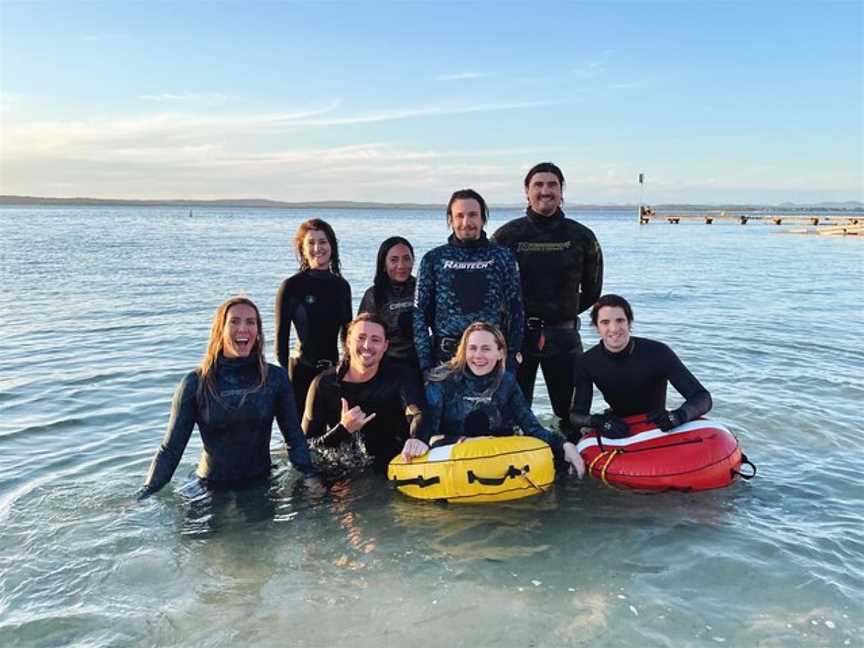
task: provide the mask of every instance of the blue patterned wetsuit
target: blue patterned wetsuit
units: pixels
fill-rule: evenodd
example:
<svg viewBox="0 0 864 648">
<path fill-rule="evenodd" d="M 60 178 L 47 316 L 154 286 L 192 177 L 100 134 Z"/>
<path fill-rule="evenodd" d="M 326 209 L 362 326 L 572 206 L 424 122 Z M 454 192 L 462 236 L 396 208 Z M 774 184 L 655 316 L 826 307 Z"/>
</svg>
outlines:
<svg viewBox="0 0 864 648">
<path fill-rule="evenodd" d="M 284 369 L 269 364 L 265 385 L 257 389 L 259 375 L 256 357 L 230 359 L 220 356 L 216 366 L 216 398 L 205 391 L 200 400 L 197 395 L 200 377 L 196 370 L 187 374 L 176 389 L 167 431 L 150 467 L 141 495 L 146 496 L 159 490 L 170 480 L 180 461 L 193 429 L 197 423 L 203 447 L 196 473 L 199 478 L 215 483 L 234 484 L 268 475 L 271 467 L 270 443 L 273 420 L 277 421 L 289 450 L 291 463 L 305 474 L 315 474 L 304 437 L 298 422 L 291 384 Z"/>
<path fill-rule="evenodd" d="M 432 436 L 444 434 L 446 442 L 453 443 L 461 436 L 502 436 L 513 435 L 513 426 L 519 426 L 524 434 L 538 438 L 548 443 L 556 453 L 560 453 L 564 439 L 543 427 L 529 408 L 515 377 L 508 371 L 502 375 L 495 372 L 485 376 L 475 376 L 467 367 L 463 373 L 449 376 L 443 381 L 430 381 L 427 387 L 427 415 Z"/>
<path fill-rule="evenodd" d="M 513 254 L 507 249 L 490 242 L 482 232 L 480 239 L 463 241 L 451 235 L 447 243 L 428 252 L 421 261 L 416 293 L 414 317 L 414 339 L 421 370 L 426 370 L 448 359 L 466 327 L 476 321 L 486 321 L 499 327 L 504 334 L 511 354 L 519 350 L 522 344 L 524 320 L 519 272 Z M 442 341 L 451 341 L 447 349 L 442 349 Z"/>
</svg>

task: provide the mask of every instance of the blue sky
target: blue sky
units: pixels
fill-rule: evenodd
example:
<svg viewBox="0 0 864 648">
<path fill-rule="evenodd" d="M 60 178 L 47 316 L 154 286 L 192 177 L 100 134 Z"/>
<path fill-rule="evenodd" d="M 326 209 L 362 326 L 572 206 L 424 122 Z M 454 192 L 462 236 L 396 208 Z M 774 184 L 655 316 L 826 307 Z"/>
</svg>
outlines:
<svg viewBox="0 0 864 648">
<path fill-rule="evenodd" d="M 638 172 L 645 172 L 647 202 L 765 203 L 864 200 L 864 19 L 861 2 L 457 2 L 64 2 L 0 2 L 0 194 L 145 198 L 267 198 L 279 200 L 357 200 L 443 202 L 453 190 L 471 185 L 495 203 L 520 203 L 522 174 L 535 162 L 552 159 L 565 170 L 570 203 L 633 203 L 639 199 Z"/>
</svg>

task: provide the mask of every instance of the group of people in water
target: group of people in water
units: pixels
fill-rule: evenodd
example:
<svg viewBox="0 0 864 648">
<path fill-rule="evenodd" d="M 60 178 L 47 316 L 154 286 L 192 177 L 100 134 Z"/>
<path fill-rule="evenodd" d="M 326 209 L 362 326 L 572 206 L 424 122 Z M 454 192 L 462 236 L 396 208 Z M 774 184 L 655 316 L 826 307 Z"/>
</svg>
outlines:
<svg viewBox="0 0 864 648">
<path fill-rule="evenodd" d="M 548 442 L 560 466 L 581 478 L 586 470 L 575 444 L 587 429 L 599 430 L 606 437 L 623 437 L 630 432 L 626 418 L 640 413 L 665 432 L 709 411 L 712 397 L 666 344 L 630 335 L 634 311 L 620 295 L 602 295 L 603 255 L 593 231 L 563 213 L 564 175 L 555 164 L 543 161 L 525 175 L 526 215 L 512 220 L 487 237 L 488 206 L 473 188 L 454 192 L 447 205 L 448 241 L 423 255 L 416 280 L 412 273 L 415 259 L 412 244 L 400 235 L 388 238 L 380 245 L 373 284 L 363 295 L 357 317 L 353 317 L 350 285 L 341 275 L 338 241 L 332 227 L 320 218 L 302 222 L 293 240 L 300 268 L 278 288 L 275 307 L 275 349 L 278 365 L 266 363 L 264 330 L 258 307 L 244 296 L 233 297 L 217 308 L 202 364 L 182 379 L 174 395 L 168 428 L 138 496 L 155 494 L 172 478 L 196 424 L 204 446 L 195 475 L 208 485 L 234 488 L 270 477 L 270 440 L 274 418 L 287 445 L 291 464 L 309 480 L 345 475 L 368 468 L 381 473 L 397 453 L 409 461 L 438 445 L 468 442 L 475 437 L 513 435 L 517 430 Z M 558 430 L 545 428 L 530 410 L 537 370 L 543 371 Z M 579 314 L 588 310 L 601 342 L 583 354 Z M 670 381 L 686 401 L 674 411 L 666 410 L 666 388 Z M 601 414 L 590 414 L 595 384 L 610 407 Z"/>
</svg>

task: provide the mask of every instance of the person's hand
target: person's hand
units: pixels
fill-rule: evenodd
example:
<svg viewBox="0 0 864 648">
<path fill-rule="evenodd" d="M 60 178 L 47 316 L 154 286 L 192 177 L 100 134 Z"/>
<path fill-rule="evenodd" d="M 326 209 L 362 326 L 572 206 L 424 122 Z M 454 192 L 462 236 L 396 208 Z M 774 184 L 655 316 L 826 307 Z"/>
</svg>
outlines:
<svg viewBox="0 0 864 648">
<path fill-rule="evenodd" d="M 419 439 L 411 438 L 405 442 L 401 455 L 404 461 L 409 462 L 414 457 L 422 456 L 428 452 L 429 447 L 426 443 Z"/>
<path fill-rule="evenodd" d="M 304 477 L 303 484 L 307 490 L 309 495 L 316 497 L 319 497 L 325 494 L 327 490 L 319 476 L 315 475 Z"/>
<path fill-rule="evenodd" d="M 619 439 L 628 436 L 630 432 L 629 427 L 624 421 L 610 412 L 599 415 L 592 415 L 590 418 L 591 427 L 595 429 L 604 437 L 611 439 Z"/>
<path fill-rule="evenodd" d="M 677 411 L 661 410 L 650 415 L 647 420 L 651 423 L 655 424 L 661 431 L 668 431 L 682 423 L 681 418 Z"/>
<path fill-rule="evenodd" d="M 575 445 L 570 442 L 565 442 L 563 445 L 564 460 L 570 464 L 568 471 L 570 475 L 576 474 L 579 479 L 583 479 L 585 472 L 585 465 L 583 460 Z"/>
<path fill-rule="evenodd" d="M 355 433 L 364 427 L 370 421 L 375 418 L 376 413 L 372 413 L 367 416 L 359 406 L 354 407 L 349 409 L 348 404 L 345 398 L 341 398 L 341 411 L 340 424 L 350 433 Z"/>
</svg>

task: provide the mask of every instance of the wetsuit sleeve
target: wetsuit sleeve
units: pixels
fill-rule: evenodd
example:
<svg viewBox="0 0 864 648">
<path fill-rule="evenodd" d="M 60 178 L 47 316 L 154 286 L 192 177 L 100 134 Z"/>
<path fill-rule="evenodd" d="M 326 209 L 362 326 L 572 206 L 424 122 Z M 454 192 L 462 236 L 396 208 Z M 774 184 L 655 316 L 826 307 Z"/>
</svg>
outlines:
<svg viewBox="0 0 864 648">
<path fill-rule="evenodd" d="M 577 427 L 585 427 L 590 426 L 590 414 L 593 398 L 593 381 L 584 363 L 585 354 L 576 357 L 574 368 L 574 388 L 571 405 L 570 422 Z"/>
<path fill-rule="evenodd" d="M 377 313 L 376 306 L 374 300 L 374 288 L 371 287 L 366 290 L 358 308 L 358 315 L 365 312 L 374 314 Z"/>
<path fill-rule="evenodd" d="M 710 394 L 688 369 L 672 350 L 668 349 L 669 356 L 667 373 L 669 381 L 672 385 L 686 400 L 678 409 L 680 423 L 685 423 L 705 414 L 710 410 L 713 404 Z"/>
<path fill-rule="evenodd" d="M 415 371 L 407 370 L 400 372 L 400 395 L 406 416 L 409 422 L 409 433 L 412 438 L 416 438 L 428 444 L 431 435 L 428 417 L 424 413 L 427 408 L 425 396 L 421 381 Z"/>
<path fill-rule="evenodd" d="M 413 317 L 414 342 L 421 371 L 425 371 L 434 366 L 434 360 L 430 330 L 430 324 L 434 318 L 434 306 L 435 300 L 434 277 L 431 256 L 427 253 L 421 260 L 415 295 L 415 305 Z"/>
<path fill-rule="evenodd" d="M 438 381 L 430 381 L 427 386 L 425 391 L 426 399 L 426 408 L 424 411 L 424 423 L 427 429 L 428 439 L 434 436 L 441 434 L 441 423 L 443 414 L 444 402 L 444 393 L 443 384 Z"/>
<path fill-rule="evenodd" d="M 174 393 L 168 427 L 161 443 L 152 461 L 146 478 L 144 487 L 139 493 L 139 497 L 146 497 L 160 490 L 170 481 L 181 459 L 197 420 L 197 406 L 196 395 L 198 383 L 198 375 L 193 371 L 181 381 Z"/>
<path fill-rule="evenodd" d="M 527 403 L 514 377 L 510 376 L 504 379 L 508 380 L 509 397 L 507 401 L 512 411 L 513 419 L 526 435 L 540 439 L 549 444 L 553 451 L 558 452 L 562 450 L 564 439 L 555 434 L 541 425 Z"/>
<path fill-rule="evenodd" d="M 501 248 L 507 251 L 508 266 L 509 270 L 506 289 L 509 295 L 508 306 L 508 319 L 506 337 L 510 354 L 513 355 L 522 349 L 524 329 L 524 310 L 521 284 L 518 266 L 515 256 L 506 249 Z"/>
<path fill-rule="evenodd" d="M 340 334 L 340 342 L 344 342 L 344 341 L 348 326 L 353 319 L 353 315 L 351 291 L 350 284 L 343 279 L 345 288 L 345 295 L 343 303 L 343 310 L 341 319 Z"/>
<path fill-rule="evenodd" d="M 306 438 L 312 441 L 313 445 L 337 446 L 344 441 L 350 440 L 351 435 L 339 422 L 332 428 L 328 429 L 326 399 L 328 397 L 326 388 L 321 384 L 323 375 L 319 374 L 312 382 L 307 394 L 302 425 L 302 429 Z"/>
<path fill-rule="evenodd" d="M 282 282 L 277 292 L 274 312 L 275 328 L 275 352 L 279 365 L 287 369 L 290 355 L 290 330 L 294 307 L 293 299 L 288 294 L 288 281 L 287 279 Z"/>
<path fill-rule="evenodd" d="M 580 286 L 579 303 L 579 313 L 583 312 L 591 307 L 598 300 L 601 295 L 603 280 L 603 259 L 601 247 L 594 234 L 589 232 L 590 236 L 589 240 L 586 244 L 587 247 Z"/>
<path fill-rule="evenodd" d="M 312 463 L 306 440 L 299 423 L 292 386 L 286 374 L 283 373 L 276 395 L 274 406 L 276 419 L 286 445 L 291 463 L 296 469 L 307 475 L 312 475 L 318 473 Z"/>
</svg>

